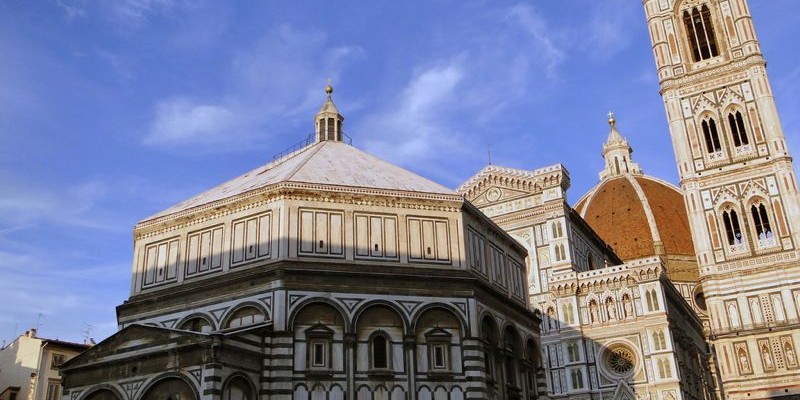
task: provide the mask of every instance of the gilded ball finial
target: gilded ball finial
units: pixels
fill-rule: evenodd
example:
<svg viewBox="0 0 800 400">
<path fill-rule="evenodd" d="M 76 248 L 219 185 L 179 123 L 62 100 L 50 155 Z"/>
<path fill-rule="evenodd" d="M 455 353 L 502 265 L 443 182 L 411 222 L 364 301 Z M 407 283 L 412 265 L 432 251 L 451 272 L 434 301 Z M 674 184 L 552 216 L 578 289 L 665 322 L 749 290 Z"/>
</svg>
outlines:
<svg viewBox="0 0 800 400">
<path fill-rule="evenodd" d="M 615 115 L 613 112 L 609 112 L 608 115 L 608 121 L 609 125 L 614 126 L 616 122 Z"/>
<path fill-rule="evenodd" d="M 328 79 L 327 84 L 325 88 L 325 91 L 328 95 L 332 94 L 333 90 L 333 88 L 330 83 L 330 79 Z"/>
</svg>

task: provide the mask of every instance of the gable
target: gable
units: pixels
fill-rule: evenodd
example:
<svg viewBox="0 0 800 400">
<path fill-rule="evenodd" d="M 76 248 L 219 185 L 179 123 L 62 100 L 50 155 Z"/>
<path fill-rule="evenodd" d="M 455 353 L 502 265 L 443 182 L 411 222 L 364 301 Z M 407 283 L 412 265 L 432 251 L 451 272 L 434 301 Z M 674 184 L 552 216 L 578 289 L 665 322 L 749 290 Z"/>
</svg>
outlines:
<svg viewBox="0 0 800 400">
<path fill-rule="evenodd" d="M 64 363 L 61 369 L 68 369 L 87 364 L 98 359 L 123 353 L 130 353 L 154 347 L 178 342 L 210 340 L 209 336 L 204 334 L 185 331 L 181 331 L 145 325 L 132 325 L 125 328 Z"/>
</svg>

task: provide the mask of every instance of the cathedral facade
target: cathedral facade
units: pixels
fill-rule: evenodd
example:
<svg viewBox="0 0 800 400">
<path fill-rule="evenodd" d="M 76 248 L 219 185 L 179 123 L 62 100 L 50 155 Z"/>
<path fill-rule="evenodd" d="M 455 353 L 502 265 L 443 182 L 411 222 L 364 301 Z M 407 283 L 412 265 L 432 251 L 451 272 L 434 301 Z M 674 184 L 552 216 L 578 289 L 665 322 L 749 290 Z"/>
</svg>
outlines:
<svg viewBox="0 0 800 400">
<path fill-rule="evenodd" d="M 539 399 L 618 399 L 687 400 L 799 398 L 800 366 L 795 348 L 800 339 L 800 201 L 795 176 L 746 0 L 643 0 L 680 178 L 680 188 L 644 173 L 611 113 L 599 183 L 572 206 L 567 201 L 570 175 L 562 164 L 530 170 L 488 165 L 453 191 L 352 147 L 342 129 L 343 120 L 329 94 L 315 120 L 315 135 L 297 149 L 277 156 L 269 163 L 140 222 L 135 227 L 131 296 L 117 310 L 120 332 L 63 365 L 64 400 L 204 399 L 384 400 Z"/>
</svg>

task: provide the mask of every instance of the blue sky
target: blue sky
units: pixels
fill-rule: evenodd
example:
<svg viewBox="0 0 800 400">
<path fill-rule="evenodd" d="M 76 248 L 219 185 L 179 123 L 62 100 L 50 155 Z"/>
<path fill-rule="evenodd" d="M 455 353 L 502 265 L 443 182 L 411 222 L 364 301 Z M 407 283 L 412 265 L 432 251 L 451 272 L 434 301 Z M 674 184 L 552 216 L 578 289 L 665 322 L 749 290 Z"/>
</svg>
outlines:
<svg viewBox="0 0 800 400">
<path fill-rule="evenodd" d="M 323 99 L 326 78 L 332 79 L 336 104 L 345 117 L 345 130 L 357 146 L 453 188 L 485 165 L 489 148 L 495 164 L 532 169 L 557 163 L 565 163 L 572 176 L 571 202 L 578 200 L 596 181 L 601 166 L 600 147 L 607 134 L 606 112 L 616 111 L 619 127 L 635 149 L 634 157 L 648 173 L 676 183 L 676 172 L 640 0 L 507 1 L 249 1 L 245 2 L 160 0 L 7 0 L 0 3 L 0 339 L 7 340 L 39 323 L 41 335 L 81 342 L 86 323 L 94 327 L 91 335 L 99 340 L 115 332 L 115 307 L 129 296 L 133 226 L 136 221 L 261 164 L 312 132 L 312 119 Z M 800 37 L 800 2 L 793 0 L 749 0 L 785 129 L 794 154 L 800 154 L 800 67 L 795 39 Z"/>
</svg>

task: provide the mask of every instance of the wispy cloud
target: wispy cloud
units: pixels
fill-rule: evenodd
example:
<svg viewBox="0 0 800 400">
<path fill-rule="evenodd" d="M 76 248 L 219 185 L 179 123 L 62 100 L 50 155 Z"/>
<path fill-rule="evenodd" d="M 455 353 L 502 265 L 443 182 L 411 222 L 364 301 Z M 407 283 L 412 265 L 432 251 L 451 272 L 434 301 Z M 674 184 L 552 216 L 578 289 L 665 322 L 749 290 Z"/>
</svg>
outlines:
<svg viewBox="0 0 800 400">
<path fill-rule="evenodd" d="M 552 36 L 554 31 L 549 25 L 544 17 L 540 15 L 536 11 L 531 5 L 525 4 L 518 4 L 508 10 L 507 17 L 509 19 L 526 32 L 532 40 L 535 50 L 536 57 L 543 61 L 546 66 L 546 72 L 551 75 L 555 73 L 556 67 L 563 61 L 565 56 L 563 51 L 555 42 Z"/>
<path fill-rule="evenodd" d="M 610 60 L 616 55 L 627 48 L 630 44 L 633 37 L 632 27 L 642 27 L 640 20 L 641 16 L 634 8 L 626 7 L 627 0 L 606 0 L 599 2 L 594 2 L 589 6 L 590 18 L 586 25 L 577 27 L 574 33 L 575 42 L 580 44 L 580 49 L 594 59 L 603 62 Z M 646 33 L 642 29 L 642 34 Z"/>
<path fill-rule="evenodd" d="M 367 140 L 367 149 L 388 159 L 406 165 L 424 165 L 445 175 L 443 165 L 454 158 L 468 159 L 485 153 L 484 144 L 478 138 L 486 134 L 486 129 L 499 129 L 500 124 L 493 122 L 500 113 L 517 106 L 521 99 L 526 98 L 526 103 L 533 99 L 542 98 L 559 78 L 559 67 L 566 58 L 554 35 L 555 29 L 530 5 L 519 4 L 512 7 L 474 16 L 474 20 L 467 21 L 461 35 L 461 45 L 457 53 L 443 59 L 439 53 L 432 61 L 424 61 L 413 67 L 414 73 L 397 94 L 382 102 L 358 124 L 358 131 L 374 133 Z M 451 177 L 438 176 L 447 181 Z"/>
<path fill-rule="evenodd" d="M 218 99 L 207 99 L 180 94 L 160 101 L 155 105 L 155 115 L 148 132 L 143 141 L 147 145 L 166 148 L 181 146 L 192 146 L 209 151 L 223 151 L 252 146 L 244 141 L 257 133 L 261 139 L 269 139 L 263 135 L 278 134 L 275 129 L 301 115 L 307 118 L 309 110 L 317 106 L 320 101 L 320 90 L 326 78 L 337 78 L 345 65 L 361 57 L 364 51 L 359 47 L 351 45 L 330 45 L 326 36 L 318 31 L 300 31 L 286 25 L 274 28 L 253 46 L 238 51 L 232 59 L 229 74 L 230 87 L 227 92 L 218 94 Z M 272 122 L 270 129 L 264 126 L 268 121 Z"/>
<path fill-rule="evenodd" d="M 436 150 L 453 144 L 453 136 L 447 134 L 442 112 L 451 105 L 458 85 L 464 77 L 464 69 L 462 58 L 457 57 L 451 60 L 424 69 L 412 78 L 396 98 L 377 113 L 365 119 L 362 123 L 360 131 L 376 133 L 367 140 L 366 145 L 369 150 L 396 159 L 423 159 L 431 157 Z"/>
</svg>

